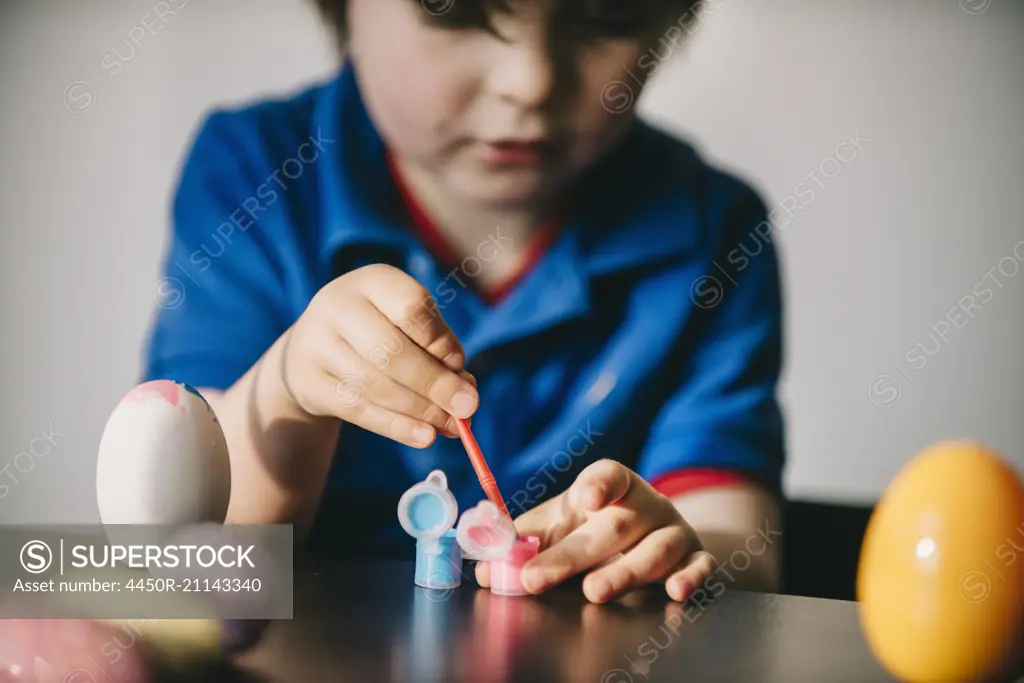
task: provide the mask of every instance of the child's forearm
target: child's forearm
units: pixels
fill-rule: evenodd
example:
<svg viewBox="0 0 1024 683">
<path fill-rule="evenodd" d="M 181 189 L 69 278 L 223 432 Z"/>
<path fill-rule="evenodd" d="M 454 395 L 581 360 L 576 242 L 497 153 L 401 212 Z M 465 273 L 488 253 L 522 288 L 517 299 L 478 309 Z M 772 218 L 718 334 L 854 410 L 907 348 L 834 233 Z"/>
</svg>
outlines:
<svg viewBox="0 0 1024 683">
<path fill-rule="evenodd" d="M 287 340 L 286 332 L 247 373 L 225 392 L 200 390 L 208 399 L 224 429 L 230 455 L 232 488 L 227 518 L 228 523 L 251 524 L 295 524 L 296 539 L 304 537 L 311 524 L 321 497 L 341 428 L 341 421 L 332 417 L 312 417 L 296 406 L 286 387 L 282 371 L 282 359 Z"/>
<path fill-rule="evenodd" d="M 782 546 L 782 531 L 780 505 L 770 493 L 754 486 L 732 486 L 695 491 L 673 499 L 674 504 L 698 535 L 705 549 L 716 558 L 718 568 L 703 588 L 714 597 L 728 589 L 776 592 L 780 589 Z"/>
</svg>

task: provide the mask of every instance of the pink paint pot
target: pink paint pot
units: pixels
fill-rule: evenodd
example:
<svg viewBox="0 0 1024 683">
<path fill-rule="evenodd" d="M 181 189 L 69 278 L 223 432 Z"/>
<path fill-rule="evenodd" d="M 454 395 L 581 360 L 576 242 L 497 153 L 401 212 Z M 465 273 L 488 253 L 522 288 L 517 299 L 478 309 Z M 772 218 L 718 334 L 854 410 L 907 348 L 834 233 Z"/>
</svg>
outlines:
<svg viewBox="0 0 1024 683">
<path fill-rule="evenodd" d="M 530 594 L 522 585 L 521 576 L 523 566 L 530 560 L 537 556 L 539 549 L 539 537 L 530 536 L 517 538 L 510 551 L 504 560 L 490 562 L 490 578 L 491 592 L 497 595 L 510 596 L 520 596 Z"/>
</svg>

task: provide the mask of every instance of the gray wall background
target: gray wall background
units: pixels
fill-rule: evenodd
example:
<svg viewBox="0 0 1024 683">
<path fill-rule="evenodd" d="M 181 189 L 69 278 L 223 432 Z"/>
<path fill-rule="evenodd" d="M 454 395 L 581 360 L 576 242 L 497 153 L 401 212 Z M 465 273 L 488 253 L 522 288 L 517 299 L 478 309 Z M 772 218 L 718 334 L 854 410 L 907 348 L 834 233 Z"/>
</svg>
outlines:
<svg viewBox="0 0 1024 683">
<path fill-rule="evenodd" d="M 931 441 L 967 436 L 983 440 L 1024 469 L 1024 376 L 1020 342 L 1024 328 L 1024 202 L 1024 45 L 1024 3 L 1014 0 L 772 0 L 718 0 L 687 46 L 662 65 L 642 108 L 653 120 L 695 139 L 704 152 L 758 184 L 773 209 L 786 278 L 788 353 L 783 390 L 790 426 L 787 492 L 800 498 L 871 503 L 908 459 Z M 153 308 L 171 184 L 192 128 L 207 107 L 294 90 L 333 69 L 331 44 L 303 0 L 168 0 L 177 13 L 158 20 L 154 0 L 79 3 L 68 0 L 3 0 L 0 4 L 0 373 L 0 496 L 0 521 L 47 523 L 97 521 L 93 478 L 97 448 L 106 417 L 138 376 L 140 352 Z M 111 49 L 128 55 L 125 40 L 144 31 L 134 55 L 113 74 Z M 953 310 L 972 292 L 979 307 L 967 314 Z"/>
</svg>

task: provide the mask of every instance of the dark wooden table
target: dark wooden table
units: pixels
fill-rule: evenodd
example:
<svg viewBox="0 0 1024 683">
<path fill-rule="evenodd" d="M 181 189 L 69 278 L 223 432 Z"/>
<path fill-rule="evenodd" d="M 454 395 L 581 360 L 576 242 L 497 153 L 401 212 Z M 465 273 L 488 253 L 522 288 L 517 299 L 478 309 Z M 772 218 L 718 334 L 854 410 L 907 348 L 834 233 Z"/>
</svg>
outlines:
<svg viewBox="0 0 1024 683">
<path fill-rule="evenodd" d="M 850 682 L 893 681 L 871 656 L 861 632 L 855 603 L 726 590 L 703 609 L 691 603 L 677 605 L 653 592 L 604 606 L 586 603 L 577 585 L 567 585 L 540 597 L 500 597 L 478 588 L 470 577 L 455 591 L 430 591 L 414 586 L 412 563 L 365 562 L 296 571 L 295 620 L 275 623 L 259 646 L 238 661 L 255 679 L 275 683 L 385 682 L 390 681 L 515 682 L 656 683 L 681 681 Z"/>
</svg>

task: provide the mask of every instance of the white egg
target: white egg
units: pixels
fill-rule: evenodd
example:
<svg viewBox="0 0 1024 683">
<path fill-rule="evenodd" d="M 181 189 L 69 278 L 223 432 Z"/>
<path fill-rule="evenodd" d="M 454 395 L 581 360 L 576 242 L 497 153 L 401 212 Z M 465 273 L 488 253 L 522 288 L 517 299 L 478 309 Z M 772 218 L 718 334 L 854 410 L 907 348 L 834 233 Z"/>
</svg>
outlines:
<svg viewBox="0 0 1024 683">
<path fill-rule="evenodd" d="M 220 424 L 207 402 L 190 386 L 166 380 L 155 380 L 137 386 L 122 399 L 109 418 L 103 433 L 98 454 L 96 488 L 100 517 L 104 524 L 186 525 L 209 522 L 224 523 L 230 495 L 230 465 L 225 437 Z"/>
</svg>

